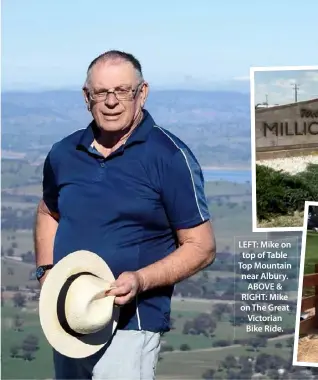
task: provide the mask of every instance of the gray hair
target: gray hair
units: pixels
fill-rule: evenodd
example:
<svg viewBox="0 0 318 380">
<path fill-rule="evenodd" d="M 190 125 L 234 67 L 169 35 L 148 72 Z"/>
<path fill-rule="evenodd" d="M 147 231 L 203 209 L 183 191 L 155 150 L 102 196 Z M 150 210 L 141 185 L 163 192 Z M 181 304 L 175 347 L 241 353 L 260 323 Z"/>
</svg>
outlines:
<svg viewBox="0 0 318 380">
<path fill-rule="evenodd" d="M 97 63 L 111 61 L 117 61 L 129 62 L 134 68 L 136 72 L 137 77 L 141 83 L 142 80 L 143 82 L 143 77 L 142 68 L 140 63 L 138 59 L 136 58 L 131 54 L 122 51 L 114 50 L 110 50 L 100 55 L 93 60 L 88 67 L 85 81 L 84 88 L 88 88 L 88 87 L 90 80 L 91 71 L 92 69 Z"/>
</svg>

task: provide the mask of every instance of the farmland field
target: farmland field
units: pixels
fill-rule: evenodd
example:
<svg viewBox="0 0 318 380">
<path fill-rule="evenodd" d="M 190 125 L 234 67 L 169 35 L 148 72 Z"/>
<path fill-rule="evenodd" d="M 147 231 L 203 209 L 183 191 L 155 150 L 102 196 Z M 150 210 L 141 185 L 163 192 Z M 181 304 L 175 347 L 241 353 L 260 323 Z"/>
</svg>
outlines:
<svg viewBox="0 0 318 380">
<path fill-rule="evenodd" d="M 27 308 L 21 310 L 13 307 L 8 300 L 2 308 L 2 378 L 9 379 L 14 379 L 18 378 L 18 374 L 25 374 L 25 378 L 34 379 L 39 379 L 50 378 L 53 372 L 51 350 L 41 330 L 36 304 L 29 304 Z M 172 345 L 175 351 L 167 353 L 162 353 L 162 359 L 158 366 L 158 376 L 167 377 L 180 375 L 183 379 L 200 378 L 205 369 L 211 368 L 218 365 L 224 358 L 227 354 L 255 356 L 256 352 L 252 352 L 248 347 L 239 346 L 221 347 L 212 347 L 213 341 L 223 339 L 233 339 L 234 335 L 234 328 L 227 322 L 219 322 L 215 334 L 215 338 L 208 338 L 201 336 L 188 336 L 181 333 L 183 323 L 186 319 L 195 317 L 200 311 L 193 311 L 193 303 L 184 301 L 184 304 L 188 304 L 188 310 L 173 310 L 172 317 L 177 319 L 176 328 L 162 338 L 166 344 Z M 10 358 L 10 349 L 14 346 L 18 346 L 25 337 L 30 334 L 37 336 L 39 340 L 39 350 L 36 351 L 34 360 L 30 362 L 15 358 Z M 275 354 L 286 358 L 290 352 L 290 348 L 276 349 L 275 347 L 276 339 L 275 343 L 269 341 L 267 347 L 261 350 L 266 353 Z M 14 331 L 12 326 L 13 318 L 18 314 L 24 320 L 22 332 Z M 246 337 L 249 335 L 244 332 L 244 327 L 235 328 L 235 338 Z M 191 347 L 191 351 L 183 352 L 178 351 L 181 344 L 187 344 Z M 175 366 L 176 361 L 184 363 L 181 366 Z M 282 342 L 285 342 L 286 338 L 282 338 Z"/>
<path fill-rule="evenodd" d="M 249 350 L 248 348 L 240 346 L 234 347 L 224 347 L 212 348 L 208 350 L 203 350 L 182 352 L 162 353 L 163 360 L 158 364 L 158 380 L 160 377 L 169 379 L 173 377 L 177 379 L 180 375 L 179 379 L 200 379 L 202 375 L 207 369 L 216 368 L 223 359 L 228 355 L 254 357 L 257 353 Z M 286 337 L 278 340 L 268 342 L 267 347 L 262 349 L 262 353 L 280 356 L 286 359 L 290 357 L 291 348 L 286 343 Z M 283 346 L 282 348 L 276 348 L 275 345 L 279 342 L 281 342 Z M 183 364 L 176 366 L 176 362 Z"/>
<path fill-rule="evenodd" d="M 282 348 L 276 347 L 278 341 L 268 341 L 267 347 L 263 347 L 256 350 L 248 346 L 233 345 L 235 339 L 252 339 L 256 334 L 247 333 L 244 325 L 233 327 L 233 307 L 234 298 L 217 299 L 219 295 L 229 288 L 236 278 L 234 258 L 227 259 L 226 253 L 234 252 L 234 238 L 239 236 L 249 238 L 263 238 L 264 234 L 253 234 L 251 222 L 251 187 L 249 183 L 243 184 L 217 181 L 206 183 L 206 191 L 217 242 L 217 250 L 220 255 L 224 254 L 226 258 L 216 259 L 215 267 L 199 273 L 189 280 L 190 297 L 187 290 L 172 298 L 172 311 L 173 329 L 163 336 L 163 346 L 169 347 L 170 352 L 161 352 L 161 359 L 158 365 L 158 379 L 200 379 L 206 369 L 218 367 L 228 354 L 254 356 L 264 352 L 288 358 L 291 351 L 286 339 L 282 338 Z M 28 296 L 32 294 L 24 287 L 28 286 L 37 287 L 37 282 L 30 278 L 34 269 L 34 263 L 29 264 L 21 261 L 21 255 L 33 250 L 32 228 L 37 199 L 41 194 L 40 176 L 42 171 L 38 168 L 21 162 L 6 162 L 2 168 L 3 176 L 3 207 L 7 218 L 14 222 L 2 231 L 2 258 L 1 263 L 2 287 L 21 286 L 19 291 Z M 12 297 L 17 292 L 7 289 L 3 293 L 2 320 L 2 378 L 9 379 L 28 378 L 39 379 L 52 378 L 53 370 L 51 350 L 42 332 L 39 322 L 37 303 L 28 301 L 24 307 L 13 307 Z M 24 360 L 22 356 L 12 357 L 15 347 L 21 347 L 23 340 L 31 334 L 38 339 L 38 348 L 34 354 L 35 358 L 30 361 Z M 192 332 L 185 333 L 185 324 L 194 322 L 201 314 L 217 324 L 209 336 L 205 331 L 200 333 Z M 294 314 L 283 315 L 286 326 L 290 328 L 294 325 Z M 13 223 L 24 218 L 27 222 L 26 230 L 16 227 Z M 15 324 L 17 315 L 23 320 L 21 331 L 17 331 Z M 218 316 L 216 310 L 224 307 L 230 310 Z M 227 347 L 217 347 L 221 340 Z M 196 293 L 191 291 L 192 287 L 200 290 Z M 199 292 L 204 288 L 205 293 Z M 202 295 L 207 298 L 198 298 Z"/>
<path fill-rule="evenodd" d="M 20 230 L 14 231 L 6 230 L 2 230 L 1 233 L 1 245 L 4 250 L 6 250 L 10 247 L 11 247 L 14 242 L 18 245 L 17 246 L 14 251 L 14 256 L 19 256 L 24 253 L 28 251 L 33 251 L 33 235 L 31 230 Z"/>
<path fill-rule="evenodd" d="M 34 280 L 30 280 L 30 272 L 34 270 L 35 266 L 32 264 L 22 262 L 18 262 L 13 259 L 6 259 L 2 258 L 1 263 L 1 273 L 2 285 L 9 286 L 20 286 L 33 285 L 37 285 L 37 282 Z"/>
</svg>

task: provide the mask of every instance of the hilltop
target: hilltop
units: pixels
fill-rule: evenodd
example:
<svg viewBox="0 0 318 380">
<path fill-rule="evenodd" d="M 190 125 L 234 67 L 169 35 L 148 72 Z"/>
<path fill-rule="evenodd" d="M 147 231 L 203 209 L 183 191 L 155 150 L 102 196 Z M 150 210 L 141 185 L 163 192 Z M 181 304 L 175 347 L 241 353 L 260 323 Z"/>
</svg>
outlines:
<svg viewBox="0 0 318 380">
<path fill-rule="evenodd" d="M 158 124 L 174 133 L 186 142 L 197 156 L 201 164 L 207 166 L 227 166 L 248 167 L 250 158 L 250 150 L 245 148 L 250 145 L 250 124 L 249 95 L 237 92 L 217 91 L 168 90 L 166 91 L 151 91 L 146 106 Z M 80 91 L 62 90 L 58 91 L 34 92 L 3 92 L 2 97 L 2 150 L 6 151 L 24 153 L 31 159 L 41 159 L 53 143 L 76 130 L 86 127 L 91 119 L 90 115 L 87 111 Z"/>
</svg>

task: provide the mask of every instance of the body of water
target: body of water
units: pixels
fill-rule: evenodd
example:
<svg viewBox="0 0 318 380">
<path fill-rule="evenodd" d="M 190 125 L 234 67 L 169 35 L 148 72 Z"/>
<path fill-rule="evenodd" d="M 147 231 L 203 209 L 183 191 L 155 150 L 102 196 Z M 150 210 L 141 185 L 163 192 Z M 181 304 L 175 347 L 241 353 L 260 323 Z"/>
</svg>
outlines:
<svg viewBox="0 0 318 380">
<path fill-rule="evenodd" d="M 251 170 L 234 170 L 230 169 L 226 170 L 215 169 L 204 169 L 203 171 L 204 177 L 206 182 L 225 181 L 231 182 L 242 183 L 250 182 L 251 184 Z"/>
<path fill-rule="evenodd" d="M 206 182 L 225 181 L 231 182 L 242 183 L 251 182 L 251 170 L 231 169 L 203 169 L 204 178 Z M 23 159 L 24 157 L 19 156 L 12 154 L 8 154 L 4 151 L 1 155 L 1 159 L 13 159 L 11 160 Z"/>
</svg>

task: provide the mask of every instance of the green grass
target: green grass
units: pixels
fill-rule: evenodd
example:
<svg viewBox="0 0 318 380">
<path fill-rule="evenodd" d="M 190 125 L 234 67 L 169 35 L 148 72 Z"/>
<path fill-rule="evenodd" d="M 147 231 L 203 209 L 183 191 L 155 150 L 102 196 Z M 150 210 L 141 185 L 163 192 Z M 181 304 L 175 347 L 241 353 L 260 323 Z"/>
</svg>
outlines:
<svg viewBox="0 0 318 380">
<path fill-rule="evenodd" d="M 308 274 L 316 272 L 315 271 L 315 264 L 318 264 L 318 233 L 309 231 L 307 232 L 306 241 L 305 263 L 304 272 L 304 274 Z"/>
<path fill-rule="evenodd" d="M 17 315 L 21 316 L 24 320 L 27 326 L 28 325 L 34 325 L 38 326 L 39 321 L 35 311 L 30 308 L 29 307 L 22 310 L 19 308 L 14 307 L 9 301 L 7 301 L 5 306 L 1 308 L 1 317 L 2 321 L 6 321 L 9 322 L 9 320 L 13 318 Z"/>
<path fill-rule="evenodd" d="M 2 379 L 38 379 L 53 378 L 53 370 L 52 351 L 41 331 L 38 325 L 36 326 L 30 326 L 22 332 L 18 332 L 11 330 L 6 330 L 2 327 L 2 362 L 1 360 L 2 368 Z M 21 359 L 10 358 L 10 347 L 21 344 L 23 340 L 28 334 L 33 334 L 39 337 L 39 349 L 35 354 L 35 360 L 28 362 Z"/>
<path fill-rule="evenodd" d="M 2 319 L 1 330 L 1 342 L 2 358 L 1 362 L 2 366 L 2 379 L 43 379 L 52 377 L 53 373 L 52 351 L 45 338 L 41 329 L 37 312 L 33 312 L 28 309 L 21 310 L 10 306 L 9 302 L 6 302 L 5 306 L 1 308 Z M 39 338 L 39 345 L 40 349 L 35 353 L 35 360 L 28 362 L 21 359 L 10 358 L 10 348 L 15 345 L 19 346 L 25 337 L 30 334 L 33 334 Z M 15 315 L 19 315 L 24 320 L 23 331 L 20 332 L 16 331 L 10 327 L 10 322 Z"/>
<path fill-rule="evenodd" d="M 190 349 L 208 348 L 212 346 L 212 340 L 208 338 L 201 336 L 181 335 L 180 333 L 171 331 L 171 332 L 164 337 L 164 341 L 165 341 L 167 345 L 172 346 L 175 350 L 179 350 L 181 344 L 187 344 L 192 348 Z"/>
<path fill-rule="evenodd" d="M 27 309 L 23 310 L 12 307 L 8 301 L 2 309 L 2 378 L 7 379 L 20 379 L 24 378 L 33 379 L 42 379 L 52 377 L 53 371 L 52 356 L 51 349 L 44 336 L 41 329 L 37 312 Z M 211 351 L 187 352 L 174 352 L 167 354 L 162 354 L 163 358 L 158 367 L 158 376 L 180 376 L 179 379 L 184 378 L 201 378 L 202 373 L 207 369 L 217 366 L 228 354 L 254 356 L 253 352 L 247 351 L 247 347 L 217 348 L 211 348 L 213 341 L 223 339 L 233 339 L 234 335 L 234 328 L 227 322 L 220 322 L 215 332 L 215 337 L 211 338 L 207 338 L 200 336 L 188 336 L 180 334 L 180 330 L 185 320 L 196 316 L 199 311 L 191 310 L 180 312 L 180 310 L 173 310 L 172 316 L 177 318 L 176 324 L 177 328 L 164 336 L 163 341 L 172 346 L 177 350 L 179 349 L 181 344 L 187 344 L 193 349 L 211 349 Z M 39 339 L 39 344 L 40 348 L 35 354 L 35 359 L 31 362 L 26 362 L 22 359 L 14 359 L 10 357 L 10 348 L 15 345 L 20 345 L 23 340 L 28 334 L 35 334 Z M 270 342 L 266 348 L 260 351 L 287 357 L 291 350 L 290 348 L 276 349 L 274 344 L 278 342 Z M 23 332 L 14 331 L 10 326 L 10 320 L 18 314 L 24 321 Z M 237 339 L 246 337 L 252 335 L 245 333 L 244 326 L 235 328 L 235 336 Z M 194 307 L 188 303 L 188 308 L 192 309 Z M 32 307 L 36 306 L 33 302 Z"/>
<path fill-rule="evenodd" d="M 179 312 L 183 313 L 184 312 L 193 312 L 197 314 L 200 313 L 204 313 L 212 310 L 212 303 L 216 301 L 207 300 L 203 300 L 199 299 L 200 300 L 190 299 L 185 299 L 174 297 L 172 299 L 172 308 L 175 312 Z"/>
<path fill-rule="evenodd" d="M 246 333 L 244 327 L 236 327 L 234 332 L 234 327 L 228 322 L 218 322 L 217 327 L 214 333 L 215 336 L 210 338 L 203 336 L 188 335 L 182 334 L 184 323 L 188 320 L 193 318 L 199 314 L 192 312 L 188 312 L 176 313 L 175 310 L 172 314 L 173 319 L 176 315 L 175 324 L 175 329 L 170 331 L 164 338 L 167 344 L 172 346 L 174 349 L 178 350 L 181 344 L 187 344 L 193 349 L 203 348 L 207 348 L 212 347 L 213 343 L 220 340 L 227 340 L 231 341 L 235 338 L 237 339 L 246 338 Z M 177 317 L 180 315 L 181 313 L 181 317 Z"/>
<path fill-rule="evenodd" d="M 314 273 L 315 271 L 315 265 L 318 264 L 318 258 L 317 254 L 318 246 L 318 233 L 310 231 L 308 231 L 306 237 L 306 245 L 305 258 L 304 271 L 304 275 Z M 302 297 L 314 295 L 315 291 L 314 287 L 305 287 L 307 288 L 303 288 L 303 292 Z"/>
<path fill-rule="evenodd" d="M 245 347 L 223 347 L 219 349 L 212 349 L 209 351 L 203 351 L 174 352 L 161 355 L 163 358 L 158 365 L 158 376 L 175 377 L 179 379 L 200 379 L 206 370 L 212 368 L 217 368 L 220 362 L 228 355 L 253 357 L 258 354 L 247 350 Z M 286 359 L 290 356 L 292 349 L 285 346 L 282 348 L 276 348 L 275 345 L 278 342 L 283 342 L 287 340 L 286 339 L 269 342 L 267 347 L 260 350 L 263 353 L 280 356 Z"/>
<path fill-rule="evenodd" d="M 174 320 L 174 326 L 175 328 L 165 335 L 165 340 L 167 344 L 178 350 L 181 344 L 188 344 L 192 349 L 212 347 L 213 343 L 222 340 L 232 341 L 235 339 L 246 339 L 252 335 L 246 331 L 246 326 L 244 325 L 234 327 L 229 321 L 230 315 L 224 315 L 221 321 L 218 321 L 213 337 L 186 335 L 182 333 L 184 324 L 187 320 L 191 320 L 201 313 L 208 313 L 212 311 L 214 305 L 222 302 L 214 300 L 184 300 L 176 298 L 173 298 L 172 303 L 172 317 Z M 294 314 L 284 312 L 279 314 L 284 319 L 279 325 L 286 328 L 294 328 L 295 321 Z"/>
</svg>

